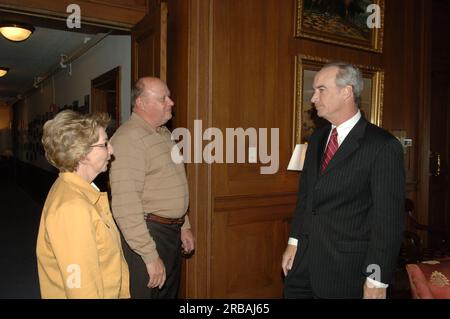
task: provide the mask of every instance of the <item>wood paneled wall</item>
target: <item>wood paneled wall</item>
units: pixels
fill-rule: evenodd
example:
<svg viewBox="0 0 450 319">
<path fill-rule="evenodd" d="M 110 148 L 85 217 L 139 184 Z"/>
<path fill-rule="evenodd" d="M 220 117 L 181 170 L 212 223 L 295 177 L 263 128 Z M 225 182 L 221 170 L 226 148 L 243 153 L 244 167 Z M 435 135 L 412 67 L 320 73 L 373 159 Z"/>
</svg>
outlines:
<svg viewBox="0 0 450 319">
<path fill-rule="evenodd" d="M 279 173 L 264 175 L 260 173 L 261 164 L 221 164 L 213 166 L 212 181 L 213 190 L 212 231 L 211 296 L 223 298 L 281 297 L 282 281 L 280 262 L 287 238 L 288 222 L 294 208 L 298 175 L 286 170 L 292 150 L 292 121 L 293 107 L 294 61 L 288 46 L 294 18 L 288 4 L 274 0 L 261 2 L 257 0 L 243 1 L 213 1 L 213 24 L 214 32 L 212 52 L 212 124 L 225 132 L 226 128 L 279 128 Z"/>
<path fill-rule="evenodd" d="M 383 54 L 383 67 L 385 71 L 385 91 L 383 117 L 383 127 L 389 130 L 405 130 L 407 137 L 413 139 L 413 146 L 407 150 L 406 164 L 407 180 L 407 196 L 416 201 L 418 185 L 418 176 L 417 157 L 419 150 L 419 144 L 417 132 L 420 86 L 420 67 L 421 62 L 420 47 L 421 18 L 420 13 L 421 0 L 413 0 L 411 1 L 386 1 L 386 23 L 385 42 Z"/>
<path fill-rule="evenodd" d="M 193 129 L 193 120 L 202 119 L 204 128 L 217 127 L 223 131 L 227 128 L 279 128 L 280 160 L 278 174 L 260 175 L 260 164 L 187 164 L 191 192 L 190 214 L 197 240 L 197 252 L 186 264 L 184 295 L 190 297 L 240 298 L 255 297 L 282 297 L 281 255 L 286 245 L 290 219 L 295 205 L 299 174 L 285 171 L 292 149 L 292 122 L 294 99 L 295 56 L 301 54 L 383 68 L 385 72 L 384 104 L 382 126 L 389 130 L 406 130 L 408 137 L 414 139 L 407 163 L 408 175 L 408 196 L 417 199 L 418 114 L 420 91 L 418 66 L 421 61 L 421 7 L 423 0 L 386 0 L 384 43 L 383 53 L 376 53 L 293 37 L 296 4 L 294 0 L 280 2 L 276 0 L 220 0 L 179 2 L 175 0 L 169 0 L 168 83 L 177 104 L 175 124 Z"/>
</svg>

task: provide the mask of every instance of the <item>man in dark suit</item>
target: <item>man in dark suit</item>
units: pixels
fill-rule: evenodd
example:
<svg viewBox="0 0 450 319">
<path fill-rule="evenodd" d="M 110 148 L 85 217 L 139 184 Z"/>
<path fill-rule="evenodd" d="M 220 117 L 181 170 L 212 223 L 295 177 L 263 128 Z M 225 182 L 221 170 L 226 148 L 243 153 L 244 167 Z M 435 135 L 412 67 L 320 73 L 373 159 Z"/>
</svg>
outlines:
<svg viewBox="0 0 450 319">
<path fill-rule="evenodd" d="M 316 74 L 313 85 L 314 94 L 311 100 L 317 110 L 319 116 L 328 120 L 331 124 L 316 130 L 310 138 L 300 183 L 297 204 L 293 218 L 289 241 L 282 258 L 282 266 L 285 276 L 284 297 L 291 298 L 386 298 L 386 289 L 390 281 L 397 261 L 404 225 L 405 179 L 403 163 L 403 150 L 398 140 L 388 132 L 368 122 L 361 114 L 359 108 L 363 83 L 360 71 L 351 65 L 343 63 L 332 63 L 325 66 Z"/>
</svg>

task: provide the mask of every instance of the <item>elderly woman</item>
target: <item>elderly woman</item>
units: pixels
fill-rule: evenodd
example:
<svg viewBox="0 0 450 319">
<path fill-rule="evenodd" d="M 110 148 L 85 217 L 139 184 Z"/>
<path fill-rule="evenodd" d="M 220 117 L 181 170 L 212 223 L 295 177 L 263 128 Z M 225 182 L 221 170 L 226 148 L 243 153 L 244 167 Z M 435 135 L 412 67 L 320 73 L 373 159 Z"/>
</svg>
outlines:
<svg viewBox="0 0 450 319">
<path fill-rule="evenodd" d="M 99 173 L 106 171 L 113 149 L 109 142 L 105 130 L 109 121 L 107 114 L 97 114 L 86 116 L 68 110 L 60 112 L 53 120 L 47 121 L 44 126 L 42 140 L 47 160 L 61 172 L 49 192 L 42 213 L 36 249 L 37 254 L 41 296 L 45 298 L 129 298 L 129 276 L 128 267 L 122 252 L 120 235 L 110 212 L 107 194 L 100 191 L 92 182 Z"/>
</svg>

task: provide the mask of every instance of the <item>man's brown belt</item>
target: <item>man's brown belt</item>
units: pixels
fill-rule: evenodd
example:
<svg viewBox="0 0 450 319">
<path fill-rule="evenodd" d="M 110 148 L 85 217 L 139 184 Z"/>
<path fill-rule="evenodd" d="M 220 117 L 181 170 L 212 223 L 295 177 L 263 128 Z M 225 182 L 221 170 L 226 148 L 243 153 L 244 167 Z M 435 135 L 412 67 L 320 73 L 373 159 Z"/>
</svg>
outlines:
<svg viewBox="0 0 450 319">
<path fill-rule="evenodd" d="M 173 225 L 175 224 L 180 225 L 184 224 L 185 218 L 184 216 L 180 218 L 169 218 L 163 217 L 149 213 L 145 217 L 147 221 L 153 221 L 162 224 L 169 225 Z"/>
</svg>

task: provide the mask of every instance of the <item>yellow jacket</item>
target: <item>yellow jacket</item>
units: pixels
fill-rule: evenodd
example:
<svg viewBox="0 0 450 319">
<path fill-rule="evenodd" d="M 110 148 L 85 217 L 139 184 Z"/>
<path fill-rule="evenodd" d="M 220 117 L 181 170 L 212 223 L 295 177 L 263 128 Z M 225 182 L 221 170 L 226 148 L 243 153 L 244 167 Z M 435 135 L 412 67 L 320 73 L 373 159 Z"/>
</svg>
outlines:
<svg viewBox="0 0 450 319">
<path fill-rule="evenodd" d="M 123 255 L 120 236 L 111 214 L 106 193 L 100 192 L 75 173 L 60 173 L 48 194 L 42 213 L 36 248 L 38 263 L 38 271 L 42 298 L 129 298 L 129 277 L 128 266 Z"/>
</svg>

